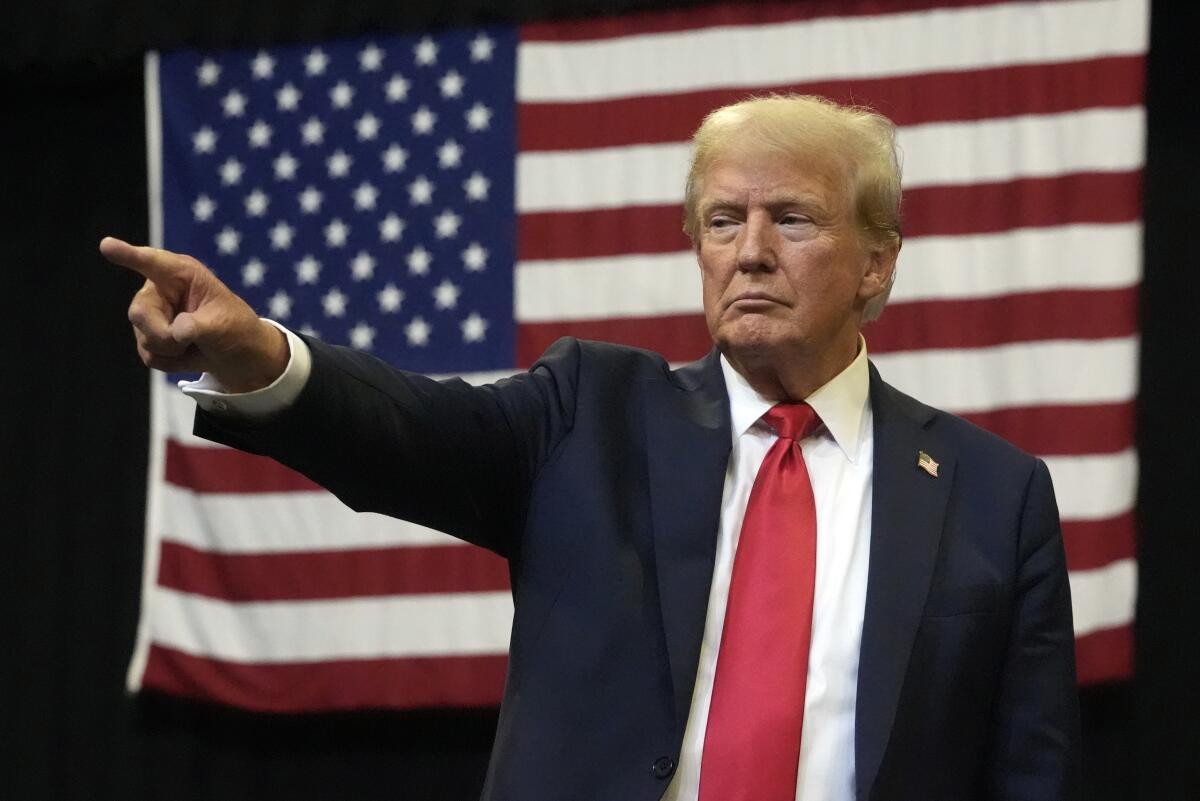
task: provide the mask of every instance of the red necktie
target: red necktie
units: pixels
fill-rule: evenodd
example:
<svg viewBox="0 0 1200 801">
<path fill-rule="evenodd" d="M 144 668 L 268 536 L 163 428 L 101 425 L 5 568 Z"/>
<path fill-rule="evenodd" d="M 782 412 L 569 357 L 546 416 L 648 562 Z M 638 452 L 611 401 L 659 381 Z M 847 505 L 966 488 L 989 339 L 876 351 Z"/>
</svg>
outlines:
<svg viewBox="0 0 1200 801">
<path fill-rule="evenodd" d="M 816 514 L 812 488 L 799 443 L 821 423 L 808 403 L 775 405 L 761 418 L 779 434 L 760 466 L 747 505 L 734 562 L 703 750 L 699 791 L 699 801 L 794 801 L 803 717 L 812 621 L 816 555 Z"/>
</svg>

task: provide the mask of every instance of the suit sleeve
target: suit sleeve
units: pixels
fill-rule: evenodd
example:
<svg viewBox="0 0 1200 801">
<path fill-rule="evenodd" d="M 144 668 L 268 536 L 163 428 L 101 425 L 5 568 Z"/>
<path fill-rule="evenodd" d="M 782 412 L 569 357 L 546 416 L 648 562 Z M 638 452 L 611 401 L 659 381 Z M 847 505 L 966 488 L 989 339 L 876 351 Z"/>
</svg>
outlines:
<svg viewBox="0 0 1200 801">
<path fill-rule="evenodd" d="M 233 420 L 197 410 L 195 434 L 248 452 L 270 456 L 321 484 L 356 511 L 377 512 L 437 529 L 509 557 L 523 522 L 529 492 L 541 464 L 572 427 L 580 357 L 579 342 L 570 338 L 558 341 L 529 372 L 479 388 L 459 380 L 439 381 L 401 371 L 367 354 L 306 339 L 312 354 L 312 372 L 293 406 L 266 421 Z"/>
<path fill-rule="evenodd" d="M 1044 463 L 1038 459 L 1028 483 L 1020 524 L 1012 630 L 1002 676 L 989 761 L 989 797 L 998 801 L 1075 801 L 1080 798 L 1080 730 L 1070 589 L 1057 508 L 1049 473 Z"/>
</svg>

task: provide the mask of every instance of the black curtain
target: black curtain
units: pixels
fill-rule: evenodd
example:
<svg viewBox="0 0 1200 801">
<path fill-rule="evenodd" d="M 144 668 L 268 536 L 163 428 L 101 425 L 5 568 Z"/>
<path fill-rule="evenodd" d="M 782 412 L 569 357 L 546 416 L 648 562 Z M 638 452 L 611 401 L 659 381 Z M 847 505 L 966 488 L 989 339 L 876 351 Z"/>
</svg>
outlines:
<svg viewBox="0 0 1200 801">
<path fill-rule="evenodd" d="M 344 714 L 292 717 L 251 714 L 154 696 L 131 698 L 124 692 L 124 674 L 134 638 L 140 589 L 146 460 L 148 376 L 136 358 L 123 313 L 138 281 L 99 259 L 95 246 L 105 233 L 143 242 L 148 237 L 141 53 L 148 48 L 245 46 L 438 25 L 554 18 L 665 5 L 651 2 L 376 2 L 372 0 L 184 4 L 91 2 L 25 4 L 0 33 L 0 216 L 3 319 L 0 445 L 4 468 L 4 636 L 0 794 L 14 799 L 172 799 L 351 798 L 472 799 L 479 794 L 495 723 L 495 710 Z M 1194 632 L 1200 616 L 1200 527 L 1190 501 L 1200 482 L 1194 450 L 1200 444 L 1199 395 L 1187 358 L 1195 349 L 1194 189 L 1200 182 L 1194 33 L 1200 20 L 1187 3 L 1153 5 L 1149 72 L 1141 381 L 1138 415 L 1141 479 L 1138 510 L 1141 577 L 1135 682 L 1083 690 L 1087 799 L 1200 799 L 1200 645 Z"/>
</svg>

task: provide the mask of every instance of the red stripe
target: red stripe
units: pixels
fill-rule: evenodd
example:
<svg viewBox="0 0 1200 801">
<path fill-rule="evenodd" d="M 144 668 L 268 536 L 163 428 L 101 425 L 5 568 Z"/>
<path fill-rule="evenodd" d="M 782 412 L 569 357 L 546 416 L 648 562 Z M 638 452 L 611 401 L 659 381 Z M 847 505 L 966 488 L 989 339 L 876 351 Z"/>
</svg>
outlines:
<svg viewBox="0 0 1200 801">
<path fill-rule="evenodd" d="M 199 492 L 218 493 L 248 493 L 310 491 L 322 490 L 319 486 L 306 477 L 270 458 L 226 448 L 198 447 L 184 445 L 176 440 L 168 438 L 166 442 L 165 463 L 165 479 L 169 483 Z"/>
<path fill-rule="evenodd" d="M 870 16 L 948 8 L 996 5 L 1007 0 L 860 0 L 856 2 L 841 0 L 813 0 L 807 2 L 728 4 L 673 10 L 636 13 L 604 18 L 525 24 L 520 31 L 521 42 L 547 41 L 560 42 L 615 38 L 624 36 L 672 32 L 720 26 L 758 25 L 830 17 L 849 17 Z"/>
<path fill-rule="evenodd" d="M 1063 290 L 1009 295 L 987 298 L 923 301 L 890 305 L 879 320 L 868 325 L 864 331 L 873 353 L 934 349 L 963 349 L 1056 339 L 1104 339 L 1130 336 L 1137 332 L 1137 287 L 1108 290 Z"/>
<path fill-rule="evenodd" d="M 879 353 L 932 349 L 964 349 L 1057 339 L 1103 339 L 1129 336 L 1136 332 L 1137 288 L 1110 290 L 1066 290 L 975 299 L 912 302 L 890 305 L 881 319 L 864 329 L 872 352 Z M 527 367 L 559 337 L 568 336 L 605 341 L 654 350 L 673 362 L 686 362 L 700 357 L 712 347 L 702 314 L 629 318 L 521 323 L 517 333 L 518 366 Z"/>
<path fill-rule="evenodd" d="M 1130 512 L 1110 519 L 1090 521 L 1062 521 L 1062 531 L 1069 570 L 1090 570 L 1104 567 L 1118 560 L 1136 558 L 1134 514 Z"/>
<path fill-rule="evenodd" d="M 903 203 L 903 227 L 906 238 L 1001 232 L 1017 228 L 1046 227 L 1079 223 L 1120 223 L 1140 220 L 1141 171 L 1111 173 L 1083 173 L 1045 178 L 1030 178 L 996 183 L 923 187 L 905 191 Z M 521 261 L 590 258 L 638 253 L 670 253 L 690 250 L 692 246 L 682 230 L 682 204 L 592 210 L 528 213 L 518 216 L 518 257 Z"/>
<path fill-rule="evenodd" d="M 1075 642 L 1078 680 L 1082 685 L 1125 680 L 1133 678 L 1134 666 L 1134 653 L 1133 630 L 1131 624 L 1116 628 L 1100 631 L 1076 638 Z"/>
<path fill-rule="evenodd" d="M 962 415 L 969 421 L 1008 440 L 1027 452 L 1044 456 L 1116 453 L 1134 445 L 1134 410 L 1132 402 L 1111 404 L 1046 406 L 1013 408 Z"/>
<path fill-rule="evenodd" d="M 1025 65 L 888 77 L 819 81 L 769 86 L 752 86 L 582 102 L 525 102 L 518 105 L 517 134 L 520 152 L 573 150 L 638 144 L 688 141 L 701 120 L 713 109 L 756 95 L 780 92 L 822 95 L 843 104 L 849 103 L 873 107 L 901 126 L 1063 112 L 1088 108 L 1137 106 L 1144 102 L 1144 56 L 1109 57 L 1062 63 Z"/>
<path fill-rule="evenodd" d="M 321 599 L 406 594 L 498 591 L 510 589 L 506 560 L 479 547 L 455 545 L 273 553 L 233 554 L 208 552 L 168 541 L 162 543 L 158 581 L 161 586 L 235 602 Z"/>
<path fill-rule="evenodd" d="M 278 664 L 241 664 L 191 655 L 155 644 L 151 647 L 142 683 L 146 688 L 257 711 L 278 712 L 306 712 L 371 708 L 406 709 L 436 707 L 477 707 L 498 705 L 502 697 L 507 667 L 507 655 L 457 656 L 352 660 Z"/>
</svg>

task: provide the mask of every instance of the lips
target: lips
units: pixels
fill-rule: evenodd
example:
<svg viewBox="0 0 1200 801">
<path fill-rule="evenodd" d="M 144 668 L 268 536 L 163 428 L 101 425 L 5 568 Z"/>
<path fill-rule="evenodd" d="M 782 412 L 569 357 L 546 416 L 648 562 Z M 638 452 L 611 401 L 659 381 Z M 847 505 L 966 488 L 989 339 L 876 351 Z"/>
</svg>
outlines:
<svg viewBox="0 0 1200 801">
<path fill-rule="evenodd" d="M 760 291 L 749 291 L 738 294 L 729 304 L 732 307 L 748 308 L 765 307 L 776 304 L 783 305 L 783 302 L 769 293 Z"/>
</svg>

